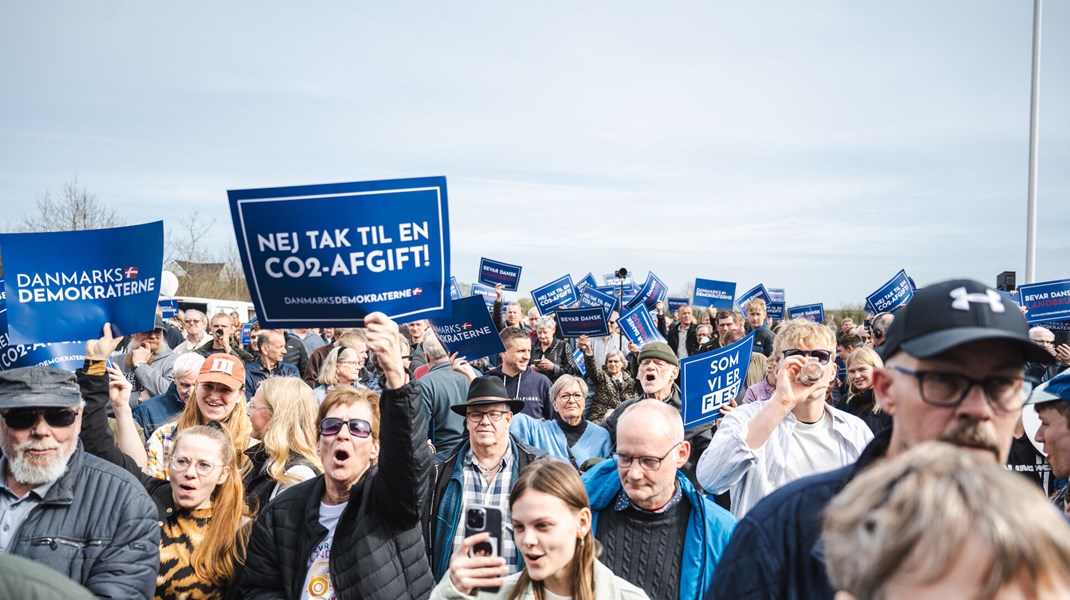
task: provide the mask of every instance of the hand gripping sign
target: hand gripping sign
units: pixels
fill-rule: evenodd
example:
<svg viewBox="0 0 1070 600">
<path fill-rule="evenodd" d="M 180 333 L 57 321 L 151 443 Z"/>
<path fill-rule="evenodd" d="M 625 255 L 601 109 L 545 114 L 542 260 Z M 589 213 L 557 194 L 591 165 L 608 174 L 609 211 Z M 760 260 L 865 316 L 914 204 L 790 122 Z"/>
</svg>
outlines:
<svg viewBox="0 0 1070 600">
<path fill-rule="evenodd" d="M 256 311 L 264 328 L 324 326 L 360 327 L 366 314 L 379 310 L 395 320 L 406 321 L 448 315 L 451 311 L 449 283 L 450 248 L 446 181 L 444 177 L 422 178 L 228 191 L 234 227 L 245 272 Z"/>
</svg>

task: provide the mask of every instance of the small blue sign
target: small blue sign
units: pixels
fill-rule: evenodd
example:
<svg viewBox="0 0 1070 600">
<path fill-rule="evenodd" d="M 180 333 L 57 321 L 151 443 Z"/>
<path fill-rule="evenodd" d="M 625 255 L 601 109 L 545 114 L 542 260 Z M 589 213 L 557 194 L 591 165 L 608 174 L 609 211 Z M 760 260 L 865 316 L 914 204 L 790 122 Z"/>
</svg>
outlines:
<svg viewBox="0 0 1070 600">
<path fill-rule="evenodd" d="M 457 300 L 463 297 L 460 290 L 460 287 L 455 276 L 450 276 L 450 292 L 451 300 Z"/>
<path fill-rule="evenodd" d="M 449 317 L 431 318 L 429 322 L 448 353 L 457 353 L 469 362 L 486 356 L 495 355 L 504 351 L 504 346 L 483 301 L 477 297 L 473 296 L 452 302 L 452 313 Z"/>
<path fill-rule="evenodd" d="M 585 356 L 582 350 L 577 348 L 572 351 L 572 359 L 573 363 L 582 376 L 586 377 L 586 369 Z"/>
<path fill-rule="evenodd" d="M 241 344 L 244 346 L 248 346 L 251 342 L 252 326 L 259 320 L 255 315 L 242 325 L 241 334 Z"/>
<path fill-rule="evenodd" d="M 534 303 L 541 315 L 549 315 L 554 313 L 558 308 L 571 305 L 576 302 L 577 296 L 570 275 L 565 275 L 543 286 L 532 290 L 532 298 Z"/>
<path fill-rule="evenodd" d="M 802 318 L 819 323 L 824 323 L 824 312 L 822 302 L 815 304 L 805 305 L 787 308 L 788 319 Z"/>
<path fill-rule="evenodd" d="M 619 287 L 622 283 L 622 279 L 617 277 L 614 273 L 609 274 L 603 274 L 603 280 L 604 286 L 610 286 Z M 630 272 L 623 280 L 625 286 L 632 284 L 632 278 Z"/>
<path fill-rule="evenodd" d="M 695 281 L 695 285 L 692 304 L 696 306 L 705 307 L 712 306 L 717 309 L 729 309 L 733 308 L 733 300 L 736 287 L 736 283 L 697 278 Z"/>
<path fill-rule="evenodd" d="M 767 316 L 775 321 L 780 321 L 784 319 L 786 307 L 784 302 L 771 302 L 767 304 Z"/>
<path fill-rule="evenodd" d="M 160 308 L 160 314 L 162 319 L 169 319 L 174 318 L 178 311 L 178 299 L 162 299 L 158 301 L 158 305 Z"/>
<path fill-rule="evenodd" d="M 577 292 L 581 292 L 588 287 L 597 287 L 597 283 L 592 273 L 589 272 L 586 276 L 579 280 L 576 286 Z"/>
<path fill-rule="evenodd" d="M 493 287 L 499 284 L 503 285 L 503 291 L 517 291 L 522 268 L 521 266 L 495 261 L 485 258 L 481 258 L 479 269 L 479 282 Z"/>
<path fill-rule="evenodd" d="M 668 297 L 666 301 L 667 305 L 669 311 L 674 314 L 681 308 L 686 305 L 689 305 L 689 298 L 683 297 Z"/>
<path fill-rule="evenodd" d="M 1026 317 L 1029 324 L 1063 321 L 1070 320 L 1070 279 L 1064 279 L 1039 283 L 1020 285 L 1018 289 L 1018 297 L 1021 305 L 1027 309 Z"/>
<path fill-rule="evenodd" d="M 736 302 L 737 308 L 744 314 L 746 314 L 746 304 L 753 299 L 758 298 L 762 299 L 768 308 L 770 301 L 769 295 L 763 284 L 759 284 L 741 295 Z"/>
<path fill-rule="evenodd" d="M 583 335 L 594 337 L 610 335 L 606 312 L 599 306 L 567 309 L 561 308 L 557 310 L 555 316 L 562 336 L 566 338 L 576 338 Z"/>
<path fill-rule="evenodd" d="M 633 343 L 641 348 L 646 344 L 652 342 L 662 342 L 666 341 L 659 331 L 649 311 L 643 305 L 639 305 L 621 315 L 618 319 L 618 325 L 626 337 Z"/>
<path fill-rule="evenodd" d="M 747 375 L 755 333 L 751 332 L 741 340 L 726 347 L 695 356 L 686 358 L 681 361 L 681 384 L 684 425 L 685 429 L 690 429 L 722 418 L 721 408 L 729 403 L 739 395 Z"/>
<path fill-rule="evenodd" d="M 785 295 L 785 290 L 782 288 L 768 288 L 767 290 L 770 299 L 770 303 L 777 302 L 784 303 L 786 302 Z"/>
<path fill-rule="evenodd" d="M 235 233 L 250 292 L 263 326 L 268 329 L 317 326 L 360 327 L 366 314 L 377 310 L 400 322 L 448 315 L 451 309 L 448 289 L 450 257 L 448 205 L 445 177 L 421 178 L 228 191 Z"/>
<path fill-rule="evenodd" d="M 885 312 L 892 312 L 905 305 L 912 299 L 914 292 L 914 285 L 902 268 L 898 273 L 865 299 L 867 312 L 874 314 Z"/>
<path fill-rule="evenodd" d="M 491 286 L 479 283 L 473 283 L 471 287 L 471 292 L 470 296 L 478 296 L 482 297 L 487 307 L 489 308 L 493 307 L 497 297 L 495 289 Z"/>
<path fill-rule="evenodd" d="M 631 308 L 641 303 L 649 309 L 655 307 L 657 303 L 663 301 L 668 292 L 667 287 L 653 272 L 648 272 L 648 276 L 644 284 L 626 306 L 627 308 Z"/>
<path fill-rule="evenodd" d="M 3 254 L 3 268 L 8 289 L 8 333 L 12 344 L 30 344 L 99 338 L 104 323 L 111 323 L 113 334 L 117 336 L 149 331 L 154 327 L 163 257 L 163 222 L 158 221 L 141 225 L 107 229 L 60 232 L 0 234 L 0 248 Z"/>
<path fill-rule="evenodd" d="M 602 291 L 602 288 L 588 286 L 580 293 L 579 306 L 584 307 L 598 306 L 602 308 L 608 316 L 611 312 L 617 308 L 617 297 L 613 294 Z"/>
<path fill-rule="evenodd" d="M 0 371 L 17 368 L 33 366 L 49 366 L 68 371 L 75 371 L 83 366 L 85 358 L 84 342 L 67 342 L 43 344 L 11 344 L 7 331 L 7 307 L 3 279 L 0 279 Z"/>
</svg>

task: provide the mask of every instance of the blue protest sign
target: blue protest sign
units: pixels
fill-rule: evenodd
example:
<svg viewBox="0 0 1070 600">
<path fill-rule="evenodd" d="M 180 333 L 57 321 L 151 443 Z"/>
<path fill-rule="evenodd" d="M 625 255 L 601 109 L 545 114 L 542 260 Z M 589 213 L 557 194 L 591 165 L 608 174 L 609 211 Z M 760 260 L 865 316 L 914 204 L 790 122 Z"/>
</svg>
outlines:
<svg viewBox="0 0 1070 600">
<path fill-rule="evenodd" d="M 431 319 L 429 321 L 438 338 L 449 353 L 456 353 L 470 361 L 503 352 L 504 346 L 483 301 L 478 297 L 473 296 L 452 301 L 452 312 L 450 316 Z"/>
<path fill-rule="evenodd" d="M 738 396 L 746 377 L 750 361 L 754 336 L 753 332 L 737 342 L 726 347 L 695 356 L 686 358 L 681 361 L 681 370 L 682 410 L 685 430 L 717 420 L 722 417 L 721 408 L 729 403 Z"/>
<path fill-rule="evenodd" d="M 532 298 L 540 314 L 545 316 L 553 313 L 560 307 L 571 305 L 577 299 L 575 290 L 570 275 L 566 275 L 532 291 Z"/>
<path fill-rule="evenodd" d="M 602 288 L 588 286 L 580 292 L 579 307 L 586 307 L 597 306 L 602 308 L 608 316 L 617 307 L 617 299 L 614 294 L 605 292 Z"/>
<path fill-rule="evenodd" d="M 66 342 L 43 344 L 11 344 L 7 331 L 7 316 L 6 293 L 4 287 L 4 280 L 0 278 L 0 371 L 17 368 L 33 366 L 49 366 L 69 371 L 75 371 L 83 366 L 85 358 L 84 342 Z"/>
<path fill-rule="evenodd" d="M 618 319 L 618 325 L 626 337 L 640 348 L 649 342 L 665 342 L 648 310 L 645 306 L 639 305 L 621 315 Z"/>
<path fill-rule="evenodd" d="M 470 297 L 474 296 L 478 296 L 482 297 L 488 309 L 492 307 L 496 300 L 496 293 L 493 287 L 478 283 L 473 283 L 471 287 L 471 292 Z"/>
<path fill-rule="evenodd" d="M 689 304 L 689 298 L 683 297 L 667 297 L 666 302 L 669 312 L 674 313 L 674 314 L 682 307 Z"/>
<path fill-rule="evenodd" d="M 597 283 L 593 275 L 589 272 L 588 274 L 577 282 L 575 287 L 576 287 L 577 292 L 581 292 L 588 287 L 597 287 Z"/>
<path fill-rule="evenodd" d="M 158 222 L 108 229 L 61 232 L 0 234 L 0 247 L 8 290 L 8 332 L 12 344 L 25 344 L 94 339 L 99 337 L 104 323 L 111 323 L 114 335 L 124 335 L 153 330 L 163 260 L 163 222 Z"/>
<path fill-rule="evenodd" d="M 787 308 L 788 319 L 802 318 L 819 323 L 824 323 L 824 312 L 822 303 L 804 305 Z"/>
<path fill-rule="evenodd" d="M 744 314 L 746 314 L 746 303 L 756 298 L 760 298 L 765 302 L 767 307 L 770 302 L 769 294 L 763 284 L 759 284 L 741 295 L 736 301 L 737 308 Z"/>
<path fill-rule="evenodd" d="M 503 291 L 517 291 L 518 284 L 522 269 L 521 266 L 495 261 L 485 258 L 481 258 L 479 269 L 479 282 L 493 287 L 499 284 L 503 285 Z"/>
<path fill-rule="evenodd" d="M 644 284 L 626 306 L 627 308 L 631 308 L 641 303 L 648 308 L 653 308 L 659 302 L 663 301 L 668 292 L 667 287 L 653 272 L 648 272 L 648 276 Z"/>
<path fill-rule="evenodd" d="M 603 275 L 603 282 L 605 286 L 612 286 L 619 287 L 623 281 L 626 286 L 632 283 L 631 272 L 624 279 L 619 278 L 613 273 Z"/>
<path fill-rule="evenodd" d="M 233 223 L 250 292 L 262 325 L 268 329 L 317 326 L 360 327 L 366 314 L 378 310 L 397 320 L 406 321 L 448 315 L 451 309 L 448 289 L 450 256 L 447 191 L 445 177 L 421 178 L 228 191 Z"/>
<path fill-rule="evenodd" d="M 247 323 L 242 324 L 241 337 L 241 344 L 244 346 L 248 346 L 251 342 L 251 333 L 253 324 L 257 322 L 257 316 L 252 316 Z"/>
<path fill-rule="evenodd" d="M 785 303 L 785 290 L 782 288 L 767 288 L 767 292 L 769 296 L 769 302 L 771 303 L 776 302 Z"/>
<path fill-rule="evenodd" d="M 162 299 L 158 301 L 158 305 L 160 308 L 160 314 L 163 319 L 169 319 L 176 316 L 178 309 L 178 299 Z"/>
<path fill-rule="evenodd" d="M 785 311 L 786 307 L 784 302 L 769 302 L 767 305 L 767 316 L 775 321 L 780 321 L 784 319 Z"/>
<path fill-rule="evenodd" d="M 451 301 L 456 300 L 462 298 L 460 287 L 457 281 L 455 276 L 451 276 L 449 286 L 450 284 L 450 293 Z"/>
<path fill-rule="evenodd" d="M 584 355 L 583 351 L 577 348 L 572 351 L 572 359 L 573 363 L 582 376 L 586 377 L 586 367 Z"/>
<path fill-rule="evenodd" d="M 606 312 L 599 306 L 567 309 L 561 308 L 557 310 L 555 316 L 562 336 L 566 338 L 574 338 L 584 335 L 595 337 L 609 335 L 609 329 Z"/>
<path fill-rule="evenodd" d="M 733 306 L 733 300 L 737 283 L 719 281 L 697 278 L 695 282 L 692 305 L 703 307 L 712 306 L 718 309 L 731 309 Z"/>
<path fill-rule="evenodd" d="M 624 287 L 624 294 L 622 298 L 622 302 L 626 307 L 632 302 L 639 292 L 639 288 L 634 284 L 626 284 Z M 620 292 L 618 289 L 618 295 Z"/>
<path fill-rule="evenodd" d="M 1026 317 L 1029 324 L 1063 321 L 1070 320 L 1070 279 L 1065 279 L 1039 283 L 1020 285 L 1017 290 L 1021 305 L 1027 309 Z M 5 253 L 5 269 L 7 259 Z"/>
<path fill-rule="evenodd" d="M 1053 332 L 1058 331 L 1070 331 L 1070 321 L 1063 321 L 1059 322 L 1046 322 L 1043 326 Z"/>
<path fill-rule="evenodd" d="M 907 304 L 912 298 L 914 291 L 913 283 L 902 269 L 896 275 L 867 297 L 866 302 L 867 312 L 874 314 L 885 312 L 891 312 Z"/>
</svg>

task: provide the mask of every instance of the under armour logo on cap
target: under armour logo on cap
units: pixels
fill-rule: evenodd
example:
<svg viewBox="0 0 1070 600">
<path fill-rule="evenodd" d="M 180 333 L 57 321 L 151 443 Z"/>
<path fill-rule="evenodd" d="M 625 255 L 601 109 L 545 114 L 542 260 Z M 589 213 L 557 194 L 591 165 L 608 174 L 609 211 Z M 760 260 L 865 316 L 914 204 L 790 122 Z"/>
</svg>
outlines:
<svg viewBox="0 0 1070 600">
<path fill-rule="evenodd" d="M 959 287 L 950 291 L 950 296 L 953 300 L 950 307 L 958 310 L 969 311 L 971 303 L 987 303 L 993 312 L 1001 313 L 1006 310 L 999 293 L 990 289 L 986 289 L 984 293 L 968 293 L 965 287 Z"/>
</svg>

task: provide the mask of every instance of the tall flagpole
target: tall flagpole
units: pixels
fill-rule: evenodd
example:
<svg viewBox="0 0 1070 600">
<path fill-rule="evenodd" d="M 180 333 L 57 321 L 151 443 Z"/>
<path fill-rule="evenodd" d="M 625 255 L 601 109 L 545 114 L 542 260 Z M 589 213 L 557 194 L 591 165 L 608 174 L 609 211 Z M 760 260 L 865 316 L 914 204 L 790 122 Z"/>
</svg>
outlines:
<svg viewBox="0 0 1070 600">
<path fill-rule="evenodd" d="M 1041 37 L 1042 0 L 1034 0 L 1031 93 L 1030 122 L 1030 134 L 1028 180 L 1027 227 L 1026 244 L 1026 262 L 1025 283 L 1035 283 L 1036 243 L 1037 196 L 1038 127 L 1039 117 L 1039 81 Z"/>
</svg>

